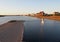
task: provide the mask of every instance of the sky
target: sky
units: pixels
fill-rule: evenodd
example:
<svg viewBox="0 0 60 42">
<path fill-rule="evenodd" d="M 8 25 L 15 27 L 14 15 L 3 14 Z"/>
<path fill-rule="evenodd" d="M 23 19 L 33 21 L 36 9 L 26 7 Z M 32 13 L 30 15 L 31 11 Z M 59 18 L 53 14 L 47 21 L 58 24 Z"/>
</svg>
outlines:
<svg viewBox="0 0 60 42">
<path fill-rule="evenodd" d="M 44 11 L 46 13 L 54 13 L 52 12 L 56 11 L 60 12 L 60 0 L 0 0 L 0 15 L 15 15 L 24 14 L 22 15 L 26 14 L 37 13 L 41 11 Z"/>
</svg>

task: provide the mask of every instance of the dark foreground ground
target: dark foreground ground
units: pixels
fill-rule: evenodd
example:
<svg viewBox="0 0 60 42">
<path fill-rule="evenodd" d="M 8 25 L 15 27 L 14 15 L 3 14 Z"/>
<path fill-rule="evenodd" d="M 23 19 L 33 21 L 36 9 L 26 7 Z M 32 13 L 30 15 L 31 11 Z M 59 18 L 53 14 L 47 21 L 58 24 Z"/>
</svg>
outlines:
<svg viewBox="0 0 60 42">
<path fill-rule="evenodd" d="M 23 22 L 11 22 L 7 23 L 3 25 L 0 26 L 0 42 L 22 42 L 23 36 L 23 31 L 24 27 Z"/>
</svg>

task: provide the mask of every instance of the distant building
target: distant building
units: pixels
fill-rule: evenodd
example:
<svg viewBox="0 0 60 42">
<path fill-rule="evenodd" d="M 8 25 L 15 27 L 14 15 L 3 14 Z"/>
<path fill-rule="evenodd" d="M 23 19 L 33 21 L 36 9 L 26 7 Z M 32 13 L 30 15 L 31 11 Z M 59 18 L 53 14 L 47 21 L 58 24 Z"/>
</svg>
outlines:
<svg viewBox="0 0 60 42">
<path fill-rule="evenodd" d="M 44 11 L 42 11 L 38 13 L 35 13 L 39 16 L 43 16 L 45 14 Z"/>
</svg>

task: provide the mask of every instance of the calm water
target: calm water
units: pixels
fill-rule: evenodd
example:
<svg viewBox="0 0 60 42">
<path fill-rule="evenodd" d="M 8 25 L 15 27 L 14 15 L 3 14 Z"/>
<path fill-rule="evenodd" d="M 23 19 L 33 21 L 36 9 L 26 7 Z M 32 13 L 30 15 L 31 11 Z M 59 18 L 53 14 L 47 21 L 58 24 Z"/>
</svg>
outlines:
<svg viewBox="0 0 60 42">
<path fill-rule="evenodd" d="M 8 22 L 8 21 L 15 20 L 19 20 L 28 21 L 39 20 L 37 18 L 25 16 L 7 16 L 3 17 L 0 17 L 0 25 L 1 25 Z"/>
<path fill-rule="evenodd" d="M 1 25 L 11 20 L 24 20 L 25 21 L 24 24 L 24 31 L 23 38 L 23 42 L 60 42 L 60 21 L 51 20 L 45 19 L 40 19 L 32 17 L 24 16 L 8 16 L 4 17 L 0 17 L 0 25 Z"/>
<path fill-rule="evenodd" d="M 38 20 L 29 22 L 25 22 L 24 24 L 25 26 L 24 30 L 23 41 L 28 42 L 60 42 L 60 21 L 57 21 L 45 19 L 42 19 Z"/>
</svg>

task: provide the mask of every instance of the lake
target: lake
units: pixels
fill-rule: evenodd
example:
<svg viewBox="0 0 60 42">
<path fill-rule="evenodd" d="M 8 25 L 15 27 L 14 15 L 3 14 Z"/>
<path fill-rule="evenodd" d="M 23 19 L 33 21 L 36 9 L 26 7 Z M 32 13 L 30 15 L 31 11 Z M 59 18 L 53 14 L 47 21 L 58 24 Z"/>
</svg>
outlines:
<svg viewBox="0 0 60 42">
<path fill-rule="evenodd" d="M 11 20 L 21 20 L 26 21 L 24 23 L 24 27 L 23 40 L 21 41 L 26 42 L 60 42 L 60 21 L 51 20 L 45 19 L 41 18 L 43 19 L 34 18 L 36 17 L 23 16 L 7 16 L 5 17 L 0 17 L 0 25 L 4 25 L 2 24 L 6 23 Z"/>
<path fill-rule="evenodd" d="M 25 28 L 24 28 L 23 41 L 28 42 L 60 42 L 60 21 L 51 20 L 45 19 L 42 19 L 38 20 L 29 22 L 25 22 L 24 24 Z"/>
<path fill-rule="evenodd" d="M 17 20 L 28 21 L 38 20 L 38 18 L 31 17 L 27 16 L 6 16 L 4 17 L 0 17 L 0 25 L 1 25 L 8 22 L 9 21 L 13 20 Z"/>
</svg>

